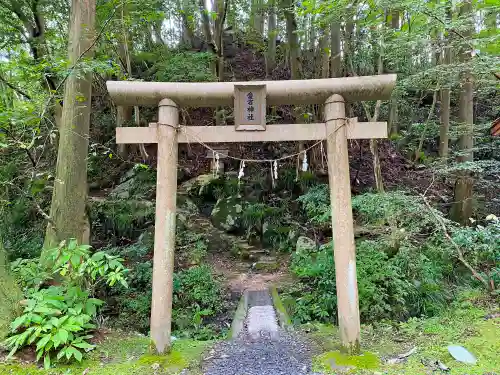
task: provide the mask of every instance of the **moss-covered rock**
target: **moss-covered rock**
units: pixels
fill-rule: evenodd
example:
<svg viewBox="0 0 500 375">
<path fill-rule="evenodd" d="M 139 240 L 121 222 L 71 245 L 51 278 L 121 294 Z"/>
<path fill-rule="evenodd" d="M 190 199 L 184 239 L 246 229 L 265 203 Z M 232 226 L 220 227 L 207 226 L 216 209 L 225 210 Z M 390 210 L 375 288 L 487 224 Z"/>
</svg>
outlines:
<svg viewBox="0 0 500 375">
<path fill-rule="evenodd" d="M 311 239 L 307 237 L 303 236 L 300 236 L 297 241 L 296 246 L 296 252 L 300 254 L 300 253 L 305 254 L 316 251 L 317 247 L 315 242 Z"/>
<path fill-rule="evenodd" d="M 136 166 L 125 173 L 120 180 L 120 182 L 109 194 L 110 198 L 115 199 L 127 199 L 131 198 L 138 199 L 148 199 L 154 197 L 156 189 L 156 173 L 152 168 Z"/>
<path fill-rule="evenodd" d="M 254 265 L 254 269 L 258 271 L 267 272 L 272 272 L 276 271 L 280 268 L 280 264 L 278 260 L 276 258 L 268 256 L 262 256 Z"/>
<path fill-rule="evenodd" d="M 230 196 L 228 197 L 219 199 L 216 204 L 211 214 L 211 219 L 212 223 L 215 227 L 223 230 L 227 232 L 233 232 L 240 228 L 241 224 L 242 206 L 241 198 L 234 196 Z"/>
<path fill-rule="evenodd" d="M 217 185 L 223 185 L 223 179 L 219 176 L 212 174 L 203 174 L 205 175 L 200 175 L 185 182 L 180 186 L 180 190 L 187 193 L 190 197 L 204 197 L 212 195 L 212 188 Z"/>
</svg>

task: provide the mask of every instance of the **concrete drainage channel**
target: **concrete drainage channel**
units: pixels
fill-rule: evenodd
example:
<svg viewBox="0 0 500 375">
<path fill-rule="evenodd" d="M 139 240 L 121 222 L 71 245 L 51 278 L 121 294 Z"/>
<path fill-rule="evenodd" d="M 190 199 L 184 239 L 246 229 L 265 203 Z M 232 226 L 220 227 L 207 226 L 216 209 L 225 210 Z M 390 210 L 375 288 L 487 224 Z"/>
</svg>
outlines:
<svg viewBox="0 0 500 375">
<path fill-rule="evenodd" d="M 311 352 L 307 343 L 297 336 L 288 328 L 290 321 L 282 305 L 276 290 L 272 288 L 268 290 L 246 291 L 242 296 L 232 324 L 230 339 L 219 343 L 210 351 L 204 362 L 202 374 L 211 375 L 268 375 L 272 374 L 291 375 L 312 375 L 311 368 Z"/>
</svg>

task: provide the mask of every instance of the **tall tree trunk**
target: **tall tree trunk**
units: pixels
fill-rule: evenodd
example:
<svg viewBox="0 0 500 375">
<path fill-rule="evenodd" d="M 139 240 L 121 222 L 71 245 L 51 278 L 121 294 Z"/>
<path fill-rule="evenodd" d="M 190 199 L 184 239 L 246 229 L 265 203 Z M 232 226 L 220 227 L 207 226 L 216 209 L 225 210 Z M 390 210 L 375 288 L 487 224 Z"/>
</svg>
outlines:
<svg viewBox="0 0 500 375">
<path fill-rule="evenodd" d="M 250 26 L 251 30 L 257 33 L 258 38 L 262 38 L 264 34 L 264 5 L 263 0 L 252 0 L 251 3 Z"/>
<path fill-rule="evenodd" d="M 341 31 L 339 22 L 336 21 L 331 24 L 331 32 L 330 47 L 331 51 L 330 66 L 330 76 L 333 78 L 342 77 L 341 47 Z"/>
<path fill-rule="evenodd" d="M 177 7 L 180 13 L 181 29 L 181 39 L 182 43 L 191 47 L 194 47 L 194 37 L 193 26 L 188 17 L 188 15 L 194 13 L 193 5 L 187 0 L 178 0 Z"/>
<path fill-rule="evenodd" d="M 459 146 L 460 154 L 457 158 L 458 162 L 473 162 L 473 115 L 473 78 L 470 71 L 466 71 L 463 77 L 462 86 L 460 93 L 459 119 L 463 128 L 462 134 L 459 140 Z M 467 224 L 472 214 L 473 209 L 472 204 L 472 191 L 474 180 L 470 172 L 461 172 L 458 176 L 455 184 L 454 193 L 454 198 L 450 214 L 452 219 L 463 224 Z M 471 38 L 473 31 L 473 18 L 471 0 L 466 0 L 461 4 L 460 11 L 460 15 L 465 18 L 468 25 L 467 31 L 463 33 L 466 38 Z M 467 62 L 471 57 L 468 45 L 461 48 L 460 61 Z"/>
<path fill-rule="evenodd" d="M 388 126 L 390 134 L 399 134 L 398 104 L 398 98 L 394 95 L 396 95 L 393 91 L 389 104 L 389 113 Z M 399 15 L 399 11 L 393 10 L 391 13 L 391 26 L 394 31 L 395 32 L 399 30 L 399 22 L 400 24 Z M 398 67 L 395 65 L 393 70 L 391 71 L 396 72 Z"/>
<path fill-rule="evenodd" d="M 132 117 L 132 111 L 133 107 L 131 107 L 117 106 L 116 122 L 116 126 L 119 127 L 123 127 Z M 127 155 L 127 145 L 125 144 L 118 144 L 117 147 L 118 154 L 121 158 L 125 158 Z"/>
<path fill-rule="evenodd" d="M 45 242 L 45 249 L 55 246 L 59 241 L 74 238 L 81 243 L 88 243 L 89 239 L 85 237 L 88 230 L 88 220 L 85 209 L 87 194 L 87 154 L 88 150 L 91 104 L 92 72 L 74 70 L 67 79 L 64 94 L 64 102 L 54 186 L 50 214 L 52 221 L 47 227 Z M 76 65 L 82 53 L 84 58 L 91 59 L 93 55 L 92 48 L 95 24 L 96 0 L 72 0 L 71 10 L 69 40 L 69 62 L 71 66 Z"/>
<path fill-rule="evenodd" d="M 120 55 L 120 60 L 122 61 L 123 69 L 126 73 L 126 78 L 132 78 L 133 76 L 131 60 L 130 54 L 131 44 L 129 40 L 129 36 L 127 27 L 125 27 L 125 19 L 128 11 L 124 3 L 121 8 L 122 26 L 122 39 L 119 47 Z M 140 111 L 139 106 L 134 106 L 134 114 L 135 124 L 138 128 L 140 125 Z M 138 147 L 143 161 L 146 161 L 149 157 L 146 151 L 144 144 L 139 144 Z M 121 114 L 117 112 L 117 126 L 123 126 L 123 122 L 128 120 L 128 117 L 120 118 Z M 126 117 L 130 111 L 130 108 L 124 108 L 123 113 Z M 120 151 L 124 151 L 127 148 L 119 149 Z M 116 109 L 120 112 L 120 106 Z M 125 146 L 124 144 L 119 146 Z M 122 122 L 119 123 L 120 119 Z"/>
<path fill-rule="evenodd" d="M 300 79 L 301 74 L 300 57 L 300 49 L 299 40 L 297 32 L 297 23 L 295 15 L 295 11 L 294 2 L 291 0 L 284 0 L 284 10 L 286 21 L 287 38 L 289 49 L 289 54 L 291 75 L 291 79 Z"/>
<path fill-rule="evenodd" d="M 276 66 L 276 51 L 277 37 L 278 33 L 277 24 L 276 7 L 275 0 L 269 0 L 268 5 L 268 47 L 266 59 L 266 72 L 268 79 L 272 76 L 272 72 Z"/>
<path fill-rule="evenodd" d="M 300 46 L 297 31 L 297 21 L 295 15 L 295 4 L 293 0 L 284 0 L 283 4 L 286 23 L 287 38 L 289 53 L 289 62 L 292 80 L 297 80 L 301 78 L 300 53 Z M 299 160 L 303 160 L 304 155 L 302 152 L 305 148 L 303 140 L 298 143 L 298 152 L 300 152 Z M 300 116 L 300 108 L 295 106 L 294 111 L 295 122 Z"/>
<path fill-rule="evenodd" d="M 319 42 L 318 49 L 319 49 L 318 56 L 320 56 L 319 63 L 319 71 L 318 78 L 329 78 L 330 69 L 330 59 L 328 51 L 329 47 L 329 40 L 330 36 L 329 33 L 329 28 L 325 28 L 322 32 Z"/>
<path fill-rule="evenodd" d="M 439 156 L 446 162 L 448 157 L 449 149 L 449 138 L 450 116 L 450 85 L 446 82 L 444 87 L 442 88 L 440 93 L 441 97 L 440 118 L 441 123 L 440 126 L 439 149 Z M 443 64 L 451 64 L 452 60 L 452 53 L 450 45 L 451 41 L 450 35 L 445 40 L 446 45 L 444 47 Z M 450 23 L 452 20 L 452 5 L 451 0 L 447 0 L 446 4 L 447 8 L 447 18 Z"/>
</svg>

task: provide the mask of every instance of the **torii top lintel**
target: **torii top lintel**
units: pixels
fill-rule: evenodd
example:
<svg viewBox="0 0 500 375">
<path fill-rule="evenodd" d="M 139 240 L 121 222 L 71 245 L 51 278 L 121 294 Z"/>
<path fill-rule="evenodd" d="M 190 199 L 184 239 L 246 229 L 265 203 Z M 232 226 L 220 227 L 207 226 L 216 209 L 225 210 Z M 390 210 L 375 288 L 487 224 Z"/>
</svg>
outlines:
<svg viewBox="0 0 500 375">
<path fill-rule="evenodd" d="M 157 105 L 163 98 L 168 98 L 174 101 L 177 105 L 187 107 L 214 107 L 224 105 L 233 106 L 235 84 L 256 85 L 266 85 L 267 96 L 266 100 L 268 105 L 299 104 L 322 104 L 331 94 L 338 94 L 348 101 L 384 100 L 389 99 L 396 82 L 396 74 L 383 75 L 320 79 L 301 80 L 231 82 L 215 82 L 193 83 L 122 81 L 107 81 L 107 87 L 111 97 L 116 105 Z"/>
</svg>

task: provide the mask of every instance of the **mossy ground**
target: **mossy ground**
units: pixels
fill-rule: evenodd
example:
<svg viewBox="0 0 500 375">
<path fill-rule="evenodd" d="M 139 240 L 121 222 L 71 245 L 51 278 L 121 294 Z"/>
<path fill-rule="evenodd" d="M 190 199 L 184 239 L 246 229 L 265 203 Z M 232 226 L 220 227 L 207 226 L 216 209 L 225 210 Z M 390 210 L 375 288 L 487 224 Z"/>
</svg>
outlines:
<svg viewBox="0 0 500 375">
<path fill-rule="evenodd" d="M 89 353 L 81 363 L 74 362 L 70 365 L 60 364 L 49 370 L 45 370 L 32 364 L 21 364 L 17 362 L 0 363 L 0 375 L 81 375 L 86 370 L 85 374 L 90 375 L 151 375 L 178 374 L 184 369 L 189 369 L 189 374 L 200 374 L 199 365 L 202 354 L 212 343 L 208 341 L 198 341 L 183 339 L 175 341 L 170 353 L 163 355 L 152 354 L 149 338 L 142 336 L 134 336 L 112 333 L 102 343 L 98 344 L 96 350 Z"/>
<path fill-rule="evenodd" d="M 494 311 L 498 311 L 498 304 L 478 293 L 470 292 L 461 296 L 449 309 L 436 318 L 414 318 L 404 323 L 380 323 L 374 326 L 362 326 L 362 349 L 365 355 L 361 357 L 348 357 L 340 354 L 337 327 L 316 324 L 310 327 L 310 334 L 324 353 L 314 358 L 314 369 L 329 374 L 349 373 L 354 374 L 420 375 L 437 373 L 430 364 L 439 360 L 451 369 L 447 374 L 454 375 L 478 375 L 500 373 L 500 318 L 485 319 L 485 316 Z M 454 360 L 448 352 L 447 345 L 462 345 L 477 357 L 477 365 L 467 365 Z M 408 357 L 406 362 L 390 365 L 385 360 L 407 352 L 415 346 L 418 350 Z M 349 367 L 341 371 L 331 369 L 332 358 L 334 364 Z"/>
</svg>

